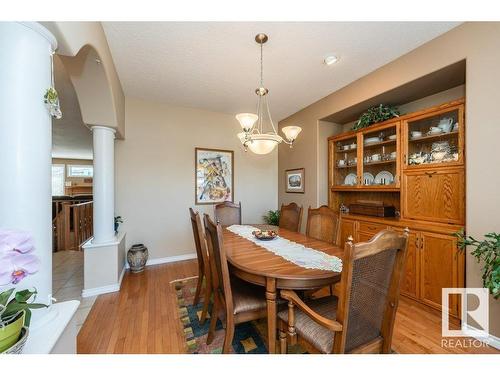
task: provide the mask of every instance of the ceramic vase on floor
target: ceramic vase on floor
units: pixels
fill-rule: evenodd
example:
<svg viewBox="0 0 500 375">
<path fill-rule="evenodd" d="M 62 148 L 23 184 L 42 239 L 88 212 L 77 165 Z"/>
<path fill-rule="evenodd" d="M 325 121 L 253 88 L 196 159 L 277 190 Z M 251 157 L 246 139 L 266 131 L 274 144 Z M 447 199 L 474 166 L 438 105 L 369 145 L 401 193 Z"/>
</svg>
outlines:
<svg viewBox="0 0 500 375">
<path fill-rule="evenodd" d="M 143 271 L 149 256 L 147 247 L 142 244 L 135 244 L 127 251 L 127 260 L 129 264 L 132 273 L 138 273 Z"/>
</svg>

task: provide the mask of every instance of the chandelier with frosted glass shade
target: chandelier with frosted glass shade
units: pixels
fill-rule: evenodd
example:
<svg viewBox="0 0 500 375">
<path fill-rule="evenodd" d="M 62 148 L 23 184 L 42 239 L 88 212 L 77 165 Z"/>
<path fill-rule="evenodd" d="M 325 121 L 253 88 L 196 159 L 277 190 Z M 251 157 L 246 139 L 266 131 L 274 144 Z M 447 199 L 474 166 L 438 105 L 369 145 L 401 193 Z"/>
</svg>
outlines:
<svg viewBox="0 0 500 375">
<path fill-rule="evenodd" d="M 302 129 L 297 126 L 288 126 L 281 128 L 284 134 L 286 139 L 283 139 L 277 132 L 272 119 L 269 107 L 268 100 L 269 90 L 263 86 L 263 44 L 267 42 L 268 36 L 261 33 L 255 36 L 256 41 L 260 46 L 260 87 L 254 90 L 258 97 L 257 110 L 257 114 L 251 113 L 241 113 L 236 115 L 236 118 L 239 122 L 243 131 L 238 133 L 238 137 L 242 143 L 246 152 L 249 148 L 254 154 L 267 154 L 273 151 L 276 146 L 283 142 L 292 147 L 293 143 Z M 264 127 L 266 115 L 269 120 L 270 128 L 266 131 Z"/>
</svg>

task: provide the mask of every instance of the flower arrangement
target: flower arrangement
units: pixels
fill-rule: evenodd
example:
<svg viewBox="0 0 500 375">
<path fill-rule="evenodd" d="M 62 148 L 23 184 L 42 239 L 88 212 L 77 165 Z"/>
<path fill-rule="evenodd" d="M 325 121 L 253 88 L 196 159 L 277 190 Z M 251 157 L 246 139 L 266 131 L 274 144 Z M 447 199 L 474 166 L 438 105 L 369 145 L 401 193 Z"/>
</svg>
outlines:
<svg viewBox="0 0 500 375">
<path fill-rule="evenodd" d="M 32 236 L 27 231 L 4 229 L 0 229 L 0 285 L 17 284 L 27 276 L 36 273 L 39 268 L 40 262 L 38 258 L 34 253 L 35 248 Z"/>
</svg>

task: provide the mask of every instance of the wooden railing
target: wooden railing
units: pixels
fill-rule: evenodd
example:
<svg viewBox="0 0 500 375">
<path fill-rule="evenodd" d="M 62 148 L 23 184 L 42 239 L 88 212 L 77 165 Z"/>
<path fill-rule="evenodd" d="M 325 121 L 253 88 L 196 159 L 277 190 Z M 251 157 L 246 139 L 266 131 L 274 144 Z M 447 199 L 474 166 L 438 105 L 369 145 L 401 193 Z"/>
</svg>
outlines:
<svg viewBox="0 0 500 375">
<path fill-rule="evenodd" d="M 74 199 L 69 201 L 55 201 L 55 216 L 53 220 L 53 235 L 54 251 L 69 250 L 81 250 L 81 245 L 93 235 L 93 201 L 87 201 L 81 202 Z"/>
</svg>

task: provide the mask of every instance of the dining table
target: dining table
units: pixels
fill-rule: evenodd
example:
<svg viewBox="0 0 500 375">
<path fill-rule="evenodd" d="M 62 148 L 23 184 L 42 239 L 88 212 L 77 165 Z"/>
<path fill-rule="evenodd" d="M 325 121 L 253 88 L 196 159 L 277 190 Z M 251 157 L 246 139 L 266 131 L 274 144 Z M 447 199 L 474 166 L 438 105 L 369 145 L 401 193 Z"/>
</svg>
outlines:
<svg viewBox="0 0 500 375">
<path fill-rule="evenodd" d="M 283 289 L 290 290 L 314 290 L 340 282 L 340 272 L 309 268 L 303 267 L 293 263 L 257 244 L 224 228 L 223 233 L 223 246 L 229 265 L 229 269 L 231 274 L 250 283 L 265 287 L 265 293 L 267 308 L 268 352 L 272 354 L 276 353 L 277 321 L 277 305 L 278 291 Z M 252 224 L 251 226 L 261 229 L 271 229 L 276 231 L 279 236 L 313 249 L 342 259 L 343 253 L 343 248 L 330 243 L 315 239 L 299 233 L 276 227 Z"/>
</svg>

